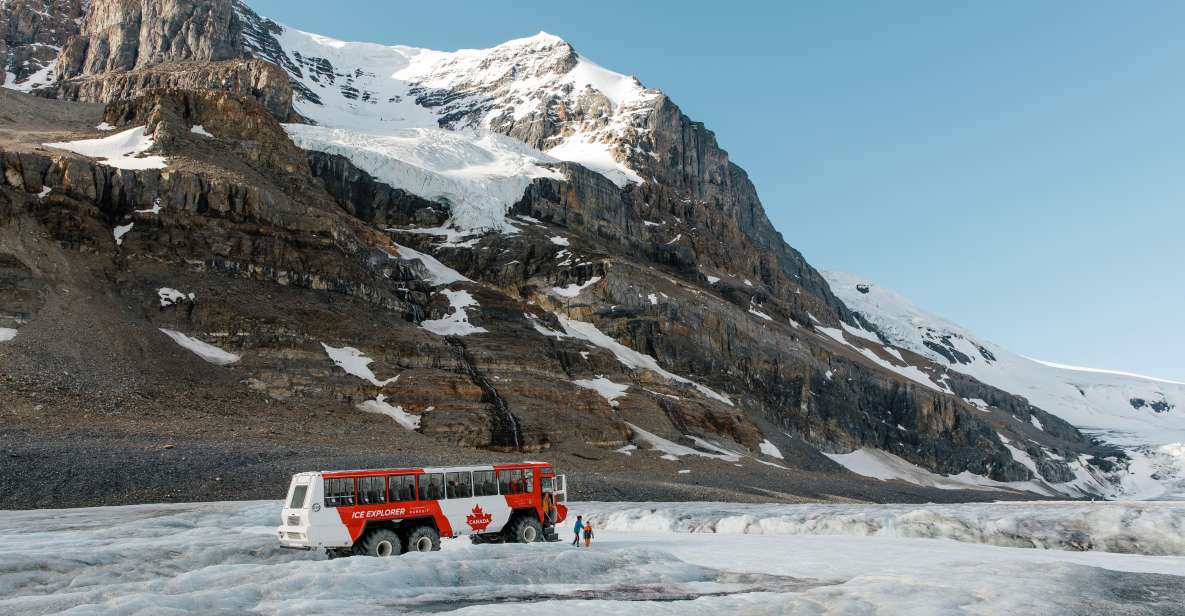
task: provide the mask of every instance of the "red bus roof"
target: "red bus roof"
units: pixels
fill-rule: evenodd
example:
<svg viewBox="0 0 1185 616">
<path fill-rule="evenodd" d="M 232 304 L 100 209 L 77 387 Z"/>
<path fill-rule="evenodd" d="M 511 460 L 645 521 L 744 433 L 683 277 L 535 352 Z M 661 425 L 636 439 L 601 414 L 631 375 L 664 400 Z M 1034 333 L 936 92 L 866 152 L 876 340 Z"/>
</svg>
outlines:
<svg viewBox="0 0 1185 616">
<path fill-rule="evenodd" d="M 408 468 L 364 469 L 332 471 L 321 471 L 321 475 L 328 478 L 376 476 L 389 475 L 415 475 L 428 473 L 447 472 L 479 471 L 486 470 L 511 470 L 531 468 L 552 468 L 552 464 L 544 462 L 522 462 L 524 463 L 472 465 Z"/>
</svg>

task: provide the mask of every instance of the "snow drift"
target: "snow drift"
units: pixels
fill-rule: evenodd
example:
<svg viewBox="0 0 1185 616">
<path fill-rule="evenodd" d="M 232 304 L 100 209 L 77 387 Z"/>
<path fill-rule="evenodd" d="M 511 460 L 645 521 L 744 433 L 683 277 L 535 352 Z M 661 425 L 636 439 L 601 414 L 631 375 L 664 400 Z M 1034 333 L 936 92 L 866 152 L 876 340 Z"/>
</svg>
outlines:
<svg viewBox="0 0 1185 616">
<path fill-rule="evenodd" d="M 580 510 L 599 528 L 612 531 L 782 535 L 837 535 L 943 539 L 1005 547 L 1081 551 L 1095 551 L 1155 555 L 1185 555 L 1185 506 L 1167 503 L 1016 503 L 929 505 L 782 505 L 686 502 L 682 503 L 581 503 Z"/>
</svg>

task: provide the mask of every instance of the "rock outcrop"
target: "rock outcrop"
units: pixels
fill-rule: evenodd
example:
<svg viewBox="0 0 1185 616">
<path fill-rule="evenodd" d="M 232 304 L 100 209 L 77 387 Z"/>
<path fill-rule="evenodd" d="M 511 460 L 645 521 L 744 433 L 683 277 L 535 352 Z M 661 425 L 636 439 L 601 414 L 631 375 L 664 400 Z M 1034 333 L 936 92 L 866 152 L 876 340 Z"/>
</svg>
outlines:
<svg viewBox="0 0 1185 616">
<path fill-rule="evenodd" d="M 257 60 L 240 60 L 219 62 L 195 63 L 183 65 L 159 65 L 133 70 L 80 76 L 58 82 L 53 95 L 67 100 L 108 102 L 132 99 L 160 89 L 211 90 L 241 95 L 257 100 L 275 119 L 286 120 L 291 117 L 292 92 L 286 74 L 273 64 Z"/>
<path fill-rule="evenodd" d="M 232 3 L 225 0 L 93 0 L 81 25 L 81 33 L 69 39 L 62 49 L 58 72 L 59 76 L 67 79 L 79 76 L 140 69 L 158 65 L 194 62 L 214 62 L 244 57 L 241 41 L 241 26 Z"/>
<path fill-rule="evenodd" d="M 87 4 L 86 0 L 7 0 L 0 8 L 0 85 L 11 88 L 26 89 L 45 84 L 49 81 L 47 72 L 54 67 L 62 44 L 71 36 L 77 34 Z M 42 79 L 30 80 L 40 74 Z"/>
</svg>

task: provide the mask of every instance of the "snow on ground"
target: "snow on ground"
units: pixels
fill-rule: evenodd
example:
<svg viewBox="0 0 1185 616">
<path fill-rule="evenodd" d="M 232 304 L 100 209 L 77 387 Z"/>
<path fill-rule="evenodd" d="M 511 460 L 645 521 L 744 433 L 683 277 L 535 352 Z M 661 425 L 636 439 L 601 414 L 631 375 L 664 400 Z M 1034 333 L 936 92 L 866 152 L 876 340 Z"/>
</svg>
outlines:
<svg viewBox="0 0 1185 616">
<path fill-rule="evenodd" d="M 400 406 L 393 405 L 388 402 L 385 396 L 380 394 L 373 400 L 367 400 L 357 405 L 357 409 L 367 412 L 385 415 L 389 416 L 402 426 L 408 430 L 415 431 L 419 428 L 421 419 L 419 415 L 409 414 Z"/>
<path fill-rule="evenodd" d="M 680 503 L 581 503 L 580 512 L 593 521 L 595 527 L 608 531 L 780 535 L 841 535 L 863 537 L 942 539 L 1004 547 L 1185 557 L 1185 504 L 1167 503 L 1034 501 L 987 503 L 875 505 L 871 504 L 815 505 L 750 504 L 690 502 Z"/>
<path fill-rule="evenodd" d="M 554 613 L 712 615 L 725 614 L 1179 614 L 1185 586 L 1185 557 L 1074 551 L 1084 539 L 1096 547 L 1148 547 L 1153 554 L 1180 543 L 1181 512 L 1108 504 L 1031 503 L 942 506 L 741 505 L 721 503 L 570 503 L 573 512 L 589 517 L 598 531 L 590 549 L 576 549 L 566 543 L 474 546 L 464 539 L 442 541 L 442 551 L 383 559 L 358 557 L 328 560 L 322 554 L 279 549 L 275 536 L 281 505 L 279 500 L 0 512 L 0 614 L 267 614 L 422 613 L 530 615 Z M 1040 549 L 979 544 L 1027 545 Z"/>
<path fill-rule="evenodd" d="M 357 349 L 352 347 L 333 347 L 321 342 L 322 347 L 333 362 L 347 373 L 369 382 L 378 387 L 382 387 L 398 380 L 399 375 L 385 380 L 379 380 L 368 366 L 374 361 Z"/>
<path fill-rule="evenodd" d="M 18 330 L 13 328 L 0 327 L 0 342 L 10 341 L 16 337 Z"/>
<path fill-rule="evenodd" d="M 837 271 L 821 271 L 835 294 L 846 304 L 876 326 L 893 345 L 904 348 L 1005 391 L 1027 398 L 1032 404 L 1067 421 L 1088 434 L 1126 448 L 1133 461 L 1122 480 L 1127 497 L 1156 498 L 1185 498 L 1185 457 L 1176 458 L 1173 446 L 1185 444 L 1185 384 L 1127 373 L 1040 362 L 1016 354 L 996 344 L 981 339 L 960 326 L 921 309 L 906 298 L 856 275 Z M 857 285 L 867 285 L 867 294 L 857 289 Z"/>
<path fill-rule="evenodd" d="M 159 328 L 161 332 L 173 339 L 177 344 L 189 350 L 211 364 L 223 366 L 237 362 L 242 357 L 171 329 Z"/>
<path fill-rule="evenodd" d="M 758 445 L 762 454 L 779 459 L 784 459 L 783 455 L 777 447 L 767 439 Z"/>
<path fill-rule="evenodd" d="M 614 354 L 620 363 L 633 369 L 648 369 L 672 381 L 692 386 L 703 395 L 733 407 L 732 401 L 727 397 L 687 378 L 679 376 L 662 368 L 653 357 L 634 350 L 621 344 L 598 330 L 593 324 L 569 319 L 557 315 L 566 335 L 585 340 Z"/>
<path fill-rule="evenodd" d="M 185 293 L 175 289 L 165 287 L 157 290 L 159 301 L 161 307 L 167 307 L 185 301 L 193 301 L 195 297 L 194 293 Z"/>
<path fill-rule="evenodd" d="M 71 151 L 89 157 L 99 159 L 101 164 L 122 169 L 140 170 L 149 169 L 162 169 L 166 167 L 166 158 L 158 155 L 142 155 L 155 144 L 152 136 L 146 133 L 145 127 L 137 127 L 101 138 L 64 142 L 45 143 L 44 146 Z"/>
<path fill-rule="evenodd" d="M 929 374 L 912 365 L 899 366 L 882 358 L 870 349 L 853 344 L 845 339 L 844 332 L 855 329 L 845 325 L 844 329 L 830 328 L 816 324 L 815 328 L 828 337 L 854 350 L 869 360 L 885 369 L 898 374 L 910 380 L 937 391 L 949 394 L 954 394 L 948 387 L 931 379 Z M 867 338 L 870 334 L 858 337 Z M 881 344 L 874 338 L 877 345 Z"/>
<path fill-rule="evenodd" d="M 418 261 L 425 270 L 426 280 L 434 285 L 445 285 L 457 282 L 469 282 L 468 278 L 429 255 L 401 245 L 395 244 L 399 251 L 399 259 Z"/>
<path fill-rule="evenodd" d="M 574 298 L 578 296 L 584 290 L 600 281 L 603 278 L 599 276 L 593 276 L 583 283 L 580 284 L 572 283 L 564 287 L 552 287 L 552 293 L 563 297 Z"/>
<path fill-rule="evenodd" d="M 124 236 L 132 230 L 134 226 L 134 223 L 129 223 L 125 225 L 120 225 L 113 228 L 113 237 L 117 246 L 121 246 L 123 241 Z"/>
<path fill-rule="evenodd" d="M 37 88 L 49 85 L 54 82 L 53 71 L 57 63 L 56 59 L 46 64 L 43 68 L 29 75 L 22 81 L 18 83 L 15 74 L 10 72 L 6 71 L 5 80 L 0 86 L 12 90 L 28 93 Z M 33 43 L 36 45 L 40 45 L 60 50 L 58 47 L 39 43 Z M 0 1 L 0 5 L 5 4 Z"/>
<path fill-rule="evenodd" d="M 999 482 L 965 471 L 956 475 L 946 476 L 938 474 L 911 463 L 887 451 L 870 448 L 862 448 L 846 454 L 834 454 L 824 453 L 827 457 L 856 474 L 881 480 L 900 480 L 916 485 L 948 490 L 1004 490 L 1030 492 L 1044 496 L 1056 496 L 1068 489 L 1072 490 L 1074 486 L 1059 484 L 1060 489 L 1056 489 L 1044 481 L 1008 482 Z"/>
<path fill-rule="evenodd" d="M 574 380 L 573 383 L 577 386 L 595 391 L 607 400 L 611 406 L 616 407 L 619 405 L 617 398 L 624 397 L 630 386 L 627 384 L 620 384 L 613 382 L 601 375 L 594 379 L 584 379 Z"/>
<path fill-rule="evenodd" d="M 617 161 L 604 142 L 597 142 L 597 134 L 579 133 L 565 139 L 555 146 L 547 150 L 548 155 L 560 160 L 578 163 L 605 176 L 620 188 L 632 183 L 643 184 L 641 176 L 621 162 Z"/>
<path fill-rule="evenodd" d="M 761 318 L 768 321 L 772 321 L 774 319 L 769 315 L 756 309 L 755 307 L 751 305 L 748 311 L 752 314 Z"/>
<path fill-rule="evenodd" d="M 449 315 L 441 319 L 423 321 L 420 326 L 435 334 L 442 336 L 463 336 L 488 332 L 485 328 L 473 325 L 469 322 L 469 318 L 466 309 L 479 306 L 477 302 L 468 291 L 461 291 L 444 290 L 440 291 L 449 298 L 452 311 Z"/>
<path fill-rule="evenodd" d="M 193 125 L 190 130 L 191 133 L 195 134 L 209 138 L 213 138 L 213 135 L 206 130 L 203 125 Z"/>
<path fill-rule="evenodd" d="M 153 204 L 151 208 L 132 210 L 138 214 L 151 214 L 155 215 L 160 213 L 163 209 L 160 197 L 153 199 Z"/>
<path fill-rule="evenodd" d="M 736 462 L 740 460 L 740 454 L 722 448 L 696 437 L 690 436 L 701 449 L 684 446 L 656 435 L 633 424 L 627 422 L 633 433 L 633 439 L 647 444 L 653 449 L 664 453 L 662 459 L 676 460 L 683 456 L 699 456 L 731 462 Z"/>
<path fill-rule="evenodd" d="M 95 126 L 95 129 L 99 131 L 106 132 L 113 131 L 116 127 L 104 121 L 99 124 Z"/>
</svg>

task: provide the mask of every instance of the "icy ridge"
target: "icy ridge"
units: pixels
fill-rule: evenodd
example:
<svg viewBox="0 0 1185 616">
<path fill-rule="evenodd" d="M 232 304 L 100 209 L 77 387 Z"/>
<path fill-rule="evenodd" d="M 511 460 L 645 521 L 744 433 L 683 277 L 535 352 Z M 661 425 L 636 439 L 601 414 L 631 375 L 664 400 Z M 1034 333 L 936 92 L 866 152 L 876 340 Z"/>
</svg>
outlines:
<svg viewBox="0 0 1185 616">
<path fill-rule="evenodd" d="M 823 275 L 837 297 L 870 322 L 896 346 L 907 349 L 989 385 L 1026 398 L 1032 405 L 1058 416 L 1083 431 L 1126 449 L 1133 460 L 1122 482 L 1123 496 L 1130 498 L 1185 498 L 1185 399 L 1185 384 L 1121 373 L 1038 362 L 981 339 L 956 324 L 919 308 L 905 297 L 852 273 L 822 270 Z"/>
<path fill-rule="evenodd" d="M 1185 555 L 1185 505 L 1166 503 L 1056 502 L 933 505 L 790 505 L 690 502 L 686 503 L 580 503 L 579 511 L 599 529 L 609 531 L 784 535 L 837 535 L 943 539 L 1005 547 L 1108 552 L 1153 555 Z"/>
</svg>

